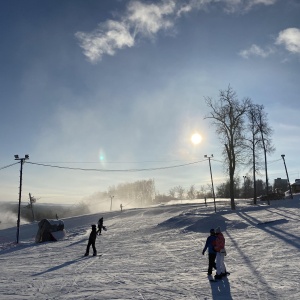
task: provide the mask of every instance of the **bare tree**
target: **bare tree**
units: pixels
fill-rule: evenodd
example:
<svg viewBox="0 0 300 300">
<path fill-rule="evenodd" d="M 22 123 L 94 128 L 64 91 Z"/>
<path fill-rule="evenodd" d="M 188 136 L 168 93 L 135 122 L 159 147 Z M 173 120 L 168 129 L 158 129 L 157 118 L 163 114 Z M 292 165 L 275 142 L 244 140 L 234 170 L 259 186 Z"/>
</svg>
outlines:
<svg viewBox="0 0 300 300">
<path fill-rule="evenodd" d="M 174 187 L 170 189 L 169 192 L 169 196 L 174 199 L 175 199 L 176 189 L 175 187 Z"/>
<path fill-rule="evenodd" d="M 230 86 L 225 90 L 221 90 L 218 103 L 209 98 L 205 98 L 206 103 L 211 110 L 210 114 L 204 119 L 211 119 L 213 124 L 216 128 L 216 132 L 218 135 L 221 142 L 224 146 L 223 154 L 225 158 L 225 167 L 229 174 L 230 186 L 231 209 L 235 210 L 234 193 L 234 179 L 237 163 L 242 161 L 242 157 L 244 146 L 244 137 L 245 123 L 244 118 L 251 102 L 249 98 L 246 98 L 241 101 L 239 101 L 236 94 Z"/>
<path fill-rule="evenodd" d="M 261 141 L 260 137 L 260 133 L 259 129 L 257 125 L 258 111 L 258 105 L 252 104 L 251 104 L 248 111 L 247 110 L 248 126 L 249 137 L 245 137 L 245 142 L 246 148 L 249 148 L 251 152 L 251 159 L 249 159 L 248 163 L 252 165 L 253 179 L 254 184 L 253 185 L 253 194 L 254 204 L 258 203 L 257 202 L 256 176 L 257 170 L 257 158 L 259 158 L 259 151 L 256 150 L 261 147 L 259 147 L 259 145 Z"/>
<path fill-rule="evenodd" d="M 184 193 L 185 191 L 183 187 L 179 185 L 180 186 L 175 187 L 178 197 L 176 198 L 180 199 L 183 199 Z"/>
<path fill-rule="evenodd" d="M 272 128 L 269 126 L 266 113 L 264 110 L 264 106 L 262 105 L 257 105 L 257 113 L 256 124 L 261 136 L 261 144 L 264 154 L 265 167 L 266 185 L 266 193 L 268 196 L 269 186 L 268 178 L 267 165 L 267 153 L 270 154 L 274 152 L 275 148 L 272 144 L 271 136 L 273 132 Z"/>
<path fill-rule="evenodd" d="M 190 199 L 195 199 L 196 197 L 196 193 L 195 186 L 193 185 L 191 185 L 187 193 L 187 198 Z"/>
</svg>

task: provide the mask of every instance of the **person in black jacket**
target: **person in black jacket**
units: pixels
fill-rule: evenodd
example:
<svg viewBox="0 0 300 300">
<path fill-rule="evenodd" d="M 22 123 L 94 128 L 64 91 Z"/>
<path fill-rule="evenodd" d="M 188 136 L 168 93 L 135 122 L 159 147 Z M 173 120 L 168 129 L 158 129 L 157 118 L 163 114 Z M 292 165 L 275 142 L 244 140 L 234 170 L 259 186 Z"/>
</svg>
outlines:
<svg viewBox="0 0 300 300">
<path fill-rule="evenodd" d="M 103 217 L 99 219 L 98 224 L 98 231 L 97 232 L 100 236 L 101 234 L 102 229 L 106 230 L 104 229 L 106 229 L 104 225 L 103 227 Z"/>
<path fill-rule="evenodd" d="M 85 256 L 88 256 L 89 255 L 89 251 L 91 245 L 93 249 L 93 256 L 96 256 L 97 255 L 97 251 L 95 245 L 97 234 L 96 225 L 92 224 L 94 225 L 90 225 L 92 226 L 92 230 L 90 234 L 86 250 Z"/>
</svg>

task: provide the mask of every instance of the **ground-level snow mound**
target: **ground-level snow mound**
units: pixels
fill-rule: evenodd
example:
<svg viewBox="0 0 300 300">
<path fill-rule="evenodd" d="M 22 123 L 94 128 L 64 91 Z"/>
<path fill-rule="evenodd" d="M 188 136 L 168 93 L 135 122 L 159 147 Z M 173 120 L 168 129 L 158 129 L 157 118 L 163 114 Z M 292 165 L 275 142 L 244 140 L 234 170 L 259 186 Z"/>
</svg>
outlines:
<svg viewBox="0 0 300 300">
<path fill-rule="evenodd" d="M 220 226 L 222 231 L 238 229 L 244 229 L 251 225 L 240 220 L 229 219 L 221 214 L 199 215 L 184 213 L 166 220 L 158 225 L 160 227 L 166 227 L 171 229 L 175 229 L 177 228 L 182 230 L 202 233 L 206 233 L 210 231 L 210 229 Z"/>
</svg>

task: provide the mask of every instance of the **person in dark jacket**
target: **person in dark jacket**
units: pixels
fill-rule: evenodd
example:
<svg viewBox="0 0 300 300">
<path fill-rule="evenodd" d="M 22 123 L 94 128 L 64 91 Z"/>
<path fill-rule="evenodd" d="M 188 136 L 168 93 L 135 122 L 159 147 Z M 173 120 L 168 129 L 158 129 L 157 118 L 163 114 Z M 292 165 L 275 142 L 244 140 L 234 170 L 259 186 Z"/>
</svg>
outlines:
<svg viewBox="0 0 300 300">
<path fill-rule="evenodd" d="M 89 251 L 91 245 L 93 249 L 93 256 L 96 256 L 97 255 L 97 251 L 95 245 L 97 234 L 96 225 L 92 224 L 94 225 L 90 225 L 92 226 L 92 230 L 90 234 L 86 250 L 85 256 L 88 256 L 89 255 Z"/>
<path fill-rule="evenodd" d="M 103 224 L 103 217 L 101 217 L 98 222 L 98 231 L 97 232 L 100 236 L 101 234 L 102 229 L 105 229 L 105 226 Z"/>
<path fill-rule="evenodd" d="M 210 236 L 207 238 L 205 246 L 203 249 L 202 254 L 203 254 L 203 256 L 208 248 L 208 258 L 209 260 L 208 271 L 207 275 L 211 275 L 212 274 L 212 270 L 213 268 L 216 269 L 216 265 L 215 261 L 216 257 L 216 252 L 214 249 L 214 245 L 216 238 L 215 231 L 216 230 L 212 229 L 210 231 Z"/>
</svg>

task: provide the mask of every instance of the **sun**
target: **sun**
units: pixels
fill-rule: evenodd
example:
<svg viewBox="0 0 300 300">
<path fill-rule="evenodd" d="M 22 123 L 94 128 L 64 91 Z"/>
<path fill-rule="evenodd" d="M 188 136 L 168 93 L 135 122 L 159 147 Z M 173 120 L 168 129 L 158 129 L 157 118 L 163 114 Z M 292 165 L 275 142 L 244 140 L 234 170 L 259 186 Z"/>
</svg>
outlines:
<svg viewBox="0 0 300 300">
<path fill-rule="evenodd" d="M 196 133 L 194 133 L 191 138 L 192 143 L 196 145 L 200 143 L 202 140 L 202 136 L 200 134 Z"/>
</svg>

